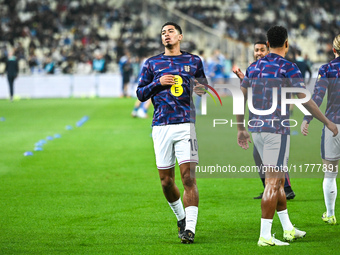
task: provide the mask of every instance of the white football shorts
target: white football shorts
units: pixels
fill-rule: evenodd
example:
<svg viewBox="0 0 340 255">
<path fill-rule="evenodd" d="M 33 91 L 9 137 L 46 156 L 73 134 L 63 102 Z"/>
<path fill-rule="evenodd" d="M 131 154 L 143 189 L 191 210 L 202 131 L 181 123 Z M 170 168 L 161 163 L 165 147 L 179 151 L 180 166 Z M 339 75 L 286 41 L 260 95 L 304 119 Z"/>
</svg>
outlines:
<svg viewBox="0 0 340 255">
<path fill-rule="evenodd" d="M 328 160 L 331 161 L 335 161 L 340 159 L 340 132 L 334 137 L 333 138 L 333 134 L 328 128 L 324 127 L 322 131 L 321 144 L 321 155 L 322 159 Z M 339 131 L 340 129 L 340 125 L 338 124 L 337 125 Z"/>
<path fill-rule="evenodd" d="M 262 160 L 264 166 L 278 167 L 276 169 L 284 170 L 287 171 L 287 167 L 289 156 L 290 139 L 290 135 L 275 134 L 275 133 L 260 132 L 258 133 L 252 133 L 253 142 L 257 149 L 259 153 Z"/>
<path fill-rule="evenodd" d="M 156 159 L 156 164 L 158 169 L 168 169 L 174 167 L 176 163 L 176 158 L 179 165 L 190 162 L 194 162 L 198 163 L 198 150 L 197 141 L 194 123 L 183 123 L 179 124 L 175 124 L 160 126 L 153 126 L 152 132 L 152 136 L 154 144 L 154 148 Z"/>
</svg>

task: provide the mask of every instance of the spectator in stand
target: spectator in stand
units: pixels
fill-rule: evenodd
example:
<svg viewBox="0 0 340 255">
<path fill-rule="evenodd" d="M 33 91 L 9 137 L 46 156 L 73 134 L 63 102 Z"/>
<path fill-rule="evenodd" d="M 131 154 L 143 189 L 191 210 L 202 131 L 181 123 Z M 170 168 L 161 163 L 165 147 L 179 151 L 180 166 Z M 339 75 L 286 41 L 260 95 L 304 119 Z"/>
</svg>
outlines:
<svg viewBox="0 0 340 255">
<path fill-rule="evenodd" d="M 44 70 L 46 74 L 54 74 L 55 72 L 55 64 L 51 57 L 49 56 L 45 58 L 47 59 L 46 60 L 44 64 Z"/>
<path fill-rule="evenodd" d="M 307 83 L 305 79 L 305 83 L 307 86 L 310 82 L 312 76 L 312 72 L 309 65 L 308 65 L 303 57 L 302 58 L 301 50 L 296 50 L 295 58 L 295 62 L 298 67 L 299 68 L 304 79 L 306 78 L 306 73 L 309 73 L 308 79 Z"/>
<path fill-rule="evenodd" d="M 63 47 L 67 47 L 76 56 L 73 60 L 76 67 L 80 59 L 80 52 L 86 52 L 90 56 L 99 43 L 101 49 L 105 50 L 110 41 L 115 41 L 114 46 L 110 48 L 110 55 L 117 64 L 124 54 L 123 49 L 128 48 L 133 56 L 144 57 L 158 50 L 158 39 L 148 37 L 146 31 L 150 27 L 142 17 L 140 7 L 135 0 L 125 0 L 119 8 L 109 1 L 64 1 L 51 0 L 47 1 L 29 0 L 7 0 L 2 2 L 1 14 L 0 41 L 7 42 L 18 49 L 17 59 L 29 60 L 31 46 L 35 48 L 39 63 L 43 63 L 43 59 L 39 58 L 38 52 L 43 52 L 47 49 L 58 48 L 61 53 Z M 337 20 L 337 12 L 340 8 L 340 2 L 328 0 L 318 1 L 298 1 L 296 5 L 290 0 L 285 2 L 264 0 L 260 1 L 236 1 L 230 5 L 211 4 L 206 1 L 195 1 L 183 0 L 174 5 L 178 10 L 200 21 L 207 26 L 215 29 L 220 28 L 219 32 L 243 43 L 251 43 L 268 29 L 273 20 L 279 20 L 288 27 L 292 27 L 290 34 L 307 38 L 311 40 L 319 41 L 318 49 L 320 61 L 329 54 L 329 60 L 334 57 L 330 47 L 327 51 L 328 44 L 337 34 L 340 29 L 340 24 Z M 199 37 L 190 42 L 186 41 L 183 47 L 191 51 L 196 47 L 193 42 L 197 42 Z M 54 57 L 56 69 L 69 60 L 66 59 L 60 60 Z M 121 33 L 118 39 L 112 33 L 118 27 L 122 28 Z M 213 15 L 220 12 L 223 16 Z M 233 10 L 232 14 L 226 10 Z M 298 17 L 291 19 L 298 13 Z M 151 14 L 154 9 L 148 10 Z M 76 45 L 79 41 L 82 46 Z M 77 67 L 71 70 L 76 71 Z M 172 2 L 177 0 L 168 0 Z"/>
<path fill-rule="evenodd" d="M 32 47 L 32 49 L 30 49 L 29 57 L 28 59 L 28 63 L 30 70 L 31 73 L 34 73 L 34 69 L 39 65 L 37 57 L 35 53 L 35 51 Z"/>
<path fill-rule="evenodd" d="M 94 58 L 92 66 L 94 71 L 97 73 L 105 73 L 106 71 L 106 62 L 104 57 L 102 53 L 98 50 L 96 50 L 94 54 L 95 58 Z"/>
</svg>

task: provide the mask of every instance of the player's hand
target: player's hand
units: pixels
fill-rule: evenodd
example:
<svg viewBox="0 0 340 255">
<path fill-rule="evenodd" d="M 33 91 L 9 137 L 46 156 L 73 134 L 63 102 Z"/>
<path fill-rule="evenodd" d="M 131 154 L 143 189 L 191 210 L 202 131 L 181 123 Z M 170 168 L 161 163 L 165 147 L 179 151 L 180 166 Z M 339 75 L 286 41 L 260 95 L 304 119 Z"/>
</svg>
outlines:
<svg viewBox="0 0 340 255">
<path fill-rule="evenodd" d="M 306 120 L 304 120 L 301 125 L 300 130 L 301 128 L 301 133 L 305 136 L 307 136 L 309 132 L 308 133 L 308 129 L 309 125 Z"/>
<path fill-rule="evenodd" d="M 160 78 L 160 82 L 162 86 L 166 86 L 170 85 L 171 86 L 175 84 L 174 77 L 174 75 L 173 75 L 167 74 L 169 75 L 164 75 Z"/>
<path fill-rule="evenodd" d="M 203 89 L 205 89 L 205 87 L 202 83 L 201 85 L 195 78 L 194 83 L 195 81 L 195 86 L 193 87 L 193 91 L 199 96 L 201 96 L 206 93 Z"/>
<path fill-rule="evenodd" d="M 334 137 L 338 134 L 338 130 L 336 124 L 335 124 L 332 122 L 331 122 L 326 126 L 332 133 L 333 131 L 333 137 Z"/>
<path fill-rule="evenodd" d="M 237 75 L 237 77 L 242 80 L 244 79 L 244 75 L 240 69 L 241 68 L 237 68 L 232 71 Z"/>
<path fill-rule="evenodd" d="M 249 143 L 251 143 L 250 134 L 245 130 L 241 130 L 243 131 L 238 131 L 237 138 L 237 142 L 239 146 L 246 150 L 247 149 L 249 148 Z"/>
</svg>

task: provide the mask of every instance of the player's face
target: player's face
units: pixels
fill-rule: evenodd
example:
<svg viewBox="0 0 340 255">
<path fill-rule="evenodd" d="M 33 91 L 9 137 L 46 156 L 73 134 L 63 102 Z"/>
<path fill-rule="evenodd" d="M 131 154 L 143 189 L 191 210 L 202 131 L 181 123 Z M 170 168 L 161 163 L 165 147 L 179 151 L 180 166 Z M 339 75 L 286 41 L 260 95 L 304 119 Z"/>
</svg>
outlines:
<svg viewBox="0 0 340 255">
<path fill-rule="evenodd" d="M 261 58 L 267 55 L 269 52 L 265 44 L 256 44 L 254 47 L 254 58 L 256 61 Z"/>
<path fill-rule="evenodd" d="M 173 25 L 168 25 L 164 27 L 163 28 L 161 34 L 162 42 L 165 47 L 171 47 L 179 43 L 181 40 L 183 36 L 177 31 Z"/>
</svg>

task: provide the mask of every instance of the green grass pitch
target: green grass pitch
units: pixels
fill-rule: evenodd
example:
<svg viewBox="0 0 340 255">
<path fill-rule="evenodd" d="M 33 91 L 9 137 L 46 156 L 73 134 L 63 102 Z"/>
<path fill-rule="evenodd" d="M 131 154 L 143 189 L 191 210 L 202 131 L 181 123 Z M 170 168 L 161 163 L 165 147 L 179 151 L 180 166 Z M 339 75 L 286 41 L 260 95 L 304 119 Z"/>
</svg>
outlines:
<svg viewBox="0 0 340 255">
<path fill-rule="evenodd" d="M 134 119 L 130 116 L 134 99 L 41 99 L 14 101 L 0 100 L 0 117 L 4 117 L 6 121 L 0 121 L 0 254 L 337 254 L 340 247 L 340 225 L 328 226 L 322 222 L 321 216 L 325 209 L 322 191 L 322 179 L 299 175 L 292 179 L 292 185 L 297 197 L 287 203 L 291 221 L 299 228 L 308 232 L 306 237 L 293 243 L 288 247 L 256 247 L 260 229 L 260 201 L 251 199 L 262 191 L 262 185 L 256 174 L 242 178 L 225 175 L 214 178 L 203 176 L 197 179 L 200 196 L 199 215 L 195 243 L 191 245 L 182 245 L 177 237 L 176 219 L 163 196 L 155 162 L 151 134 L 151 119 Z M 219 126 L 212 130 L 211 116 L 225 110 L 226 120 L 231 118 L 232 98 L 223 98 L 223 107 L 214 105 L 208 100 L 208 116 L 198 116 L 197 131 L 201 164 L 216 161 L 239 166 L 252 163 L 252 149 L 244 151 L 236 145 L 236 127 Z M 320 163 L 319 146 L 322 125 L 313 120 L 308 138 L 300 134 L 291 137 L 290 163 L 298 165 L 306 163 Z M 61 138 L 48 141 L 43 147 L 43 151 L 34 151 L 34 144 L 38 141 L 60 133 Z M 275 215 L 272 231 L 278 239 L 282 239 L 282 229 L 277 216 Z M 86 114 L 90 119 L 80 127 L 74 125 Z M 183 192 L 177 169 L 176 183 Z M 303 116 L 297 110 L 294 115 L 299 122 Z M 25 151 L 32 151 L 34 156 L 22 156 Z M 65 130 L 66 125 L 73 125 L 73 130 Z M 335 208 L 340 207 L 339 198 Z"/>
</svg>

